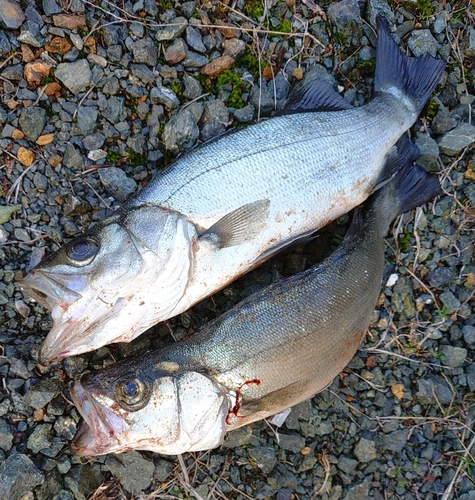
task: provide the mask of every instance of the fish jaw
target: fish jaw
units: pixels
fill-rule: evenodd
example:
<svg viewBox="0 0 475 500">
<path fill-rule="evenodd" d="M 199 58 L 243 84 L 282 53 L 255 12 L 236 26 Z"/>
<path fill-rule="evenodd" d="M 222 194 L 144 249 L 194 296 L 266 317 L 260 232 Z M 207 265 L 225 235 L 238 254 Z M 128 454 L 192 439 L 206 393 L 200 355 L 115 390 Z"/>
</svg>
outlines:
<svg viewBox="0 0 475 500">
<path fill-rule="evenodd" d="M 84 456 L 94 456 L 116 451 L 126 451 L 123 444 L 120 443 L 119 437 L 126 428 L 126 423 L 123 417 L 119 414 L 110 410 L 104 405 L 99 404 L 94 398 L 88 396 L 88 394 L 83 388 L 80 381 L 76 381 L 71 391 L 71 395 L 74 403 L 78 409 L 84 421 L 75 437 L 70 449 L 77 455 Z"/>
</svg>

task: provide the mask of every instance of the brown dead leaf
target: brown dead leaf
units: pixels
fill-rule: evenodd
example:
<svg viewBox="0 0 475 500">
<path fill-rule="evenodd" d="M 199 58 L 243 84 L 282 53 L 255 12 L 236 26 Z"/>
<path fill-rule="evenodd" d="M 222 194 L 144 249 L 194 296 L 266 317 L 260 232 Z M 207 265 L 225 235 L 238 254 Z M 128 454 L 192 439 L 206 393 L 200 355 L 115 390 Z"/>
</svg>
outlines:
<svg viewBox="0 0 475 500">
<path fill-rule="evenodd" d="M 401 384 L 393 384 L 395 385 L 391 386 L 391 391 L 394 396 L 399 400 L 401 400 L 403 396 L 404 392 L 404 386 Z"/>
<path fill-rule="evenodd" d="M 267 81 L 269 81 L 274 77 L 275 73 L 271 65 L 267 65 L 263 68 L 262 73 L 262 77 Z"/>
<path fill-rule="evenodd" d="M 303 455 L 307 455 L 311 453 L 311 448 L 307 446 L 306 446 L 301 450 L 301 454 Z"/>
<path fill-rule="evenodd" d="M 346 402 L 351 402 L 355 399 L 354 398 L 352 395 L 346 394 L 345 397 Z"/>
<path fill-rule="evenodd" d="M 36 144 L 43 146 L 51 143 L 54 139 L 54 133 L 49 133 L 51 134 L 46 134 L 39 136 L 37 140 L 36 139 Z"/>
<path fill-rule="evenodd" d="M 37 61 L 26 64 L 24 70 L 24 74 L 25 78 L 30 85 L 39 85 L 42 79 L 50 73 L 52 65 L 50 63 L 43 61 Z"/>
<path fill-rule="evenodd" d="M 240 34 L 239 30 L 235 28 L 232 24 L 217 20 L 216 23 L 219 26 L 218 30 L 220 31 L 224 38 L 239 38 Z"/>
<path fill-rule="evenodd" d="M 470 286 L 474 286 L 475 284 L 475 274 L 473 273 L 469 273 L 467 276 L 466 280 L 466 284 Z"/>
<path fill-rule="evenodd" d="M 94 37 L 90 36 L 85 40 L 84 45 L 85 46 L 88 48 L 90 53 L 95 54 L 96 54 L 96 41 Z"/>
<path fill-rule="evenodd" d="M 35 409 L 33 412 L 33 421 L 35 422 L 39 422 L 43 420 L 44 416 L 44 409 Z"/>
<path fill-rule="evenodd" d="M 469 169 L 464 172 L 464 177 L 470 181 L 475 181 L 475 170 Z"/>
<path fill-rule="evenodd" d="M 11 137 L 14 139 L 22 139 L 24 138 L 24 134 L 21 130 L 14 128 L 16 129 L 13 129 Z"/>
<path fill-rule="evenodd" d="M 31 165 L 34 161 L 35 157 L 33 152 L 23 147 L 19 147 L 17 154 L 17 157 L 20 162 L 27 167 L 31 166 Z"/>
<path fill-rule="evenodd" d="M 44 90 L 46 95 L 50 96 L 54 96 L 58 97 L 60 95 L 61 85 L 57 82 L 52 82 L 45 85 Z"/>
<path fill-rule="evenodd" d="M 54 37 L 50 42 L 45 45 L 46 50 L 51 53 L 56 53 L 61 55 L 64 54 L 70 50 L 72 46 L 65 38 L 61 37 Z"/>
<path fill-rule="evenodd" d="M 22 60 L 23 62 L 27 63 L 31 62 L 35 60 L 35 56 L 32 50 L 29 46 L 25 44 L 21 44 Z"/>
<path fill-rule="evenodd" d="M 300 80 L 303 78 L 303 72 L 302 68 L 297 67 L 292 71 L 292 75 L 295 79 Z"/>
</svg>

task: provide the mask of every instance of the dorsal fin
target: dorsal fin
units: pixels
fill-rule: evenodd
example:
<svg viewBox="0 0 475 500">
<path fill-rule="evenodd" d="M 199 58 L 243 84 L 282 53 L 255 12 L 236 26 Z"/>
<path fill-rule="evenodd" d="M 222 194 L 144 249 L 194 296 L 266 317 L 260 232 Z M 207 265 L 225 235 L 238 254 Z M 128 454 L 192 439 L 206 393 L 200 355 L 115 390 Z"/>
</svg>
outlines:
<svg viewBox="0 0 475 500">
<path fill-rule="evenodd" d="M 285 115 L 305 112 L 338 111 L 352 108 L 351 104 L 335 91 L 331 85 L 324 80 L 319 79 L 315 79 L 293 92 L 283 109 L 278 112 L 277 115 Z"/>
</svg>

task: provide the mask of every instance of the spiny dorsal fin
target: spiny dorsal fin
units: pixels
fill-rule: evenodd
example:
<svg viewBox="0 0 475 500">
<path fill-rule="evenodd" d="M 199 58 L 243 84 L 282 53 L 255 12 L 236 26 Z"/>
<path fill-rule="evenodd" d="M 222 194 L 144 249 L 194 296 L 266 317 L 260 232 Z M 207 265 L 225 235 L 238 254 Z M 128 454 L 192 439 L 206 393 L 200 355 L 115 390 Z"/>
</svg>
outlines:
<svg viewBox="0 0 475 500">
<path fill-rule="evenodd" d="M 324 80 L 319 79 L 315 79 L 293 92 L 283 109 L 277 113 L 279 116 L 291 114 L 306 112 L 337 111 L 344 110 L 352 108 L 351 104 L 335 91 L 331 85 Z"/>
</svg>

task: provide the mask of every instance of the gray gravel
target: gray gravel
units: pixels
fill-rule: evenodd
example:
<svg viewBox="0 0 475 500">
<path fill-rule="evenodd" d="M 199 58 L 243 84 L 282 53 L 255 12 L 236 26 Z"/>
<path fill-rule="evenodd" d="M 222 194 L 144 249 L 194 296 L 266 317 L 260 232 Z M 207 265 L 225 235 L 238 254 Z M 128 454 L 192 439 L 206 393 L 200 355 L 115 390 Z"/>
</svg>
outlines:
<svg viewBox="0 0 475 500">
<path fill-rule="evenodd" d="M 475 172 L 473 111 L 475 39 L 474 16 L 459 2 L 389 2 L 385 0 L 305 2 L 281 1 L 232 3 L 233 11 L 216 2 L 156 2 L 145 0 L 120 4 L 68 2 L 49 0 L 34 3 L 0 0 L 0 206 L 20 205 L 0 227 L 0 500 L 55 500 L 175 498 L 405 500 L 475 500 L 475 265 L 474 258 Z M 68 397 L 71 381 L 116 359 L 172 342 L 167 326 L 158 325 L 128 345 L 116 345 L 65 361 L 47 374 L 37 369 L 38 349 L 52 323 L 46 310 L 24 297 L 17 283 L 32 267 L 69 238 L 104 217 L 144 185 L 177 154 L 228 129 L 273 113 L 283 105 L 291 87 L 303 78 L 326 77 L 356 107 L 371 97 L 374 68 L 374 34 L 368 25 L 380 11 L 389 18 L 402 47 L 415 55 L 428 53 L 449 61 L 443 81 L 411 132 L 422 153 L 417 163 L 440 176 L 444 194 L 425 208 L 399 218 L 387 240 L 388 273 L 368 335 L 349 367 L 324 392 L 293 408 L 282 427 L 261 421 L 228 434 L 224 446 L 210 452 L 183 455 L 188 475 L 184 475 L 177 458 L 135 451 L 88 460 L 72 456 L 68 448 L 81 419 Z M 263 286 L 312 265 L 327 255 L 348 224 L 347 216 L 322 231 L 316 242 L 272 260 L 168 323 L 180 339 Z"/>
</svg>

